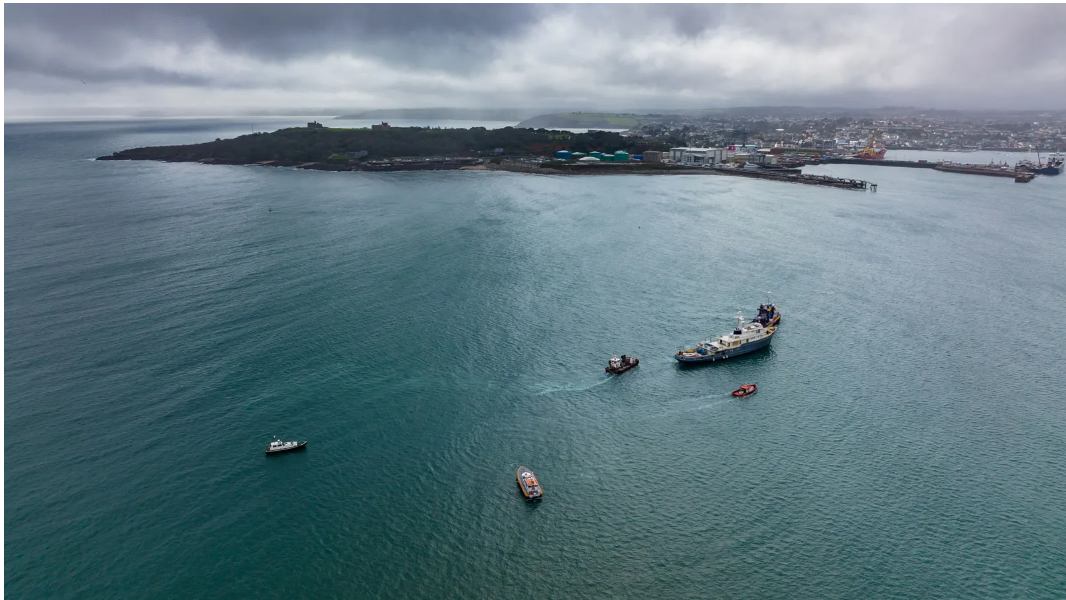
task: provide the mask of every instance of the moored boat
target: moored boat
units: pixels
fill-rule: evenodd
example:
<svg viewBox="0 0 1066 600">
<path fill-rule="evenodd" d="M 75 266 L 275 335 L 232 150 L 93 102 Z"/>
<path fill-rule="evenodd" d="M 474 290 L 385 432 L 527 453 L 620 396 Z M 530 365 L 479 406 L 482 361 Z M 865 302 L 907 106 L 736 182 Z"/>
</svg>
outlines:
<svg viewBox="0 0 1066 600">
<path fill-rule="evenodd" d="M 765 304 L 760 304 L 757 316 L 753 319 L 752 323 L 759 323 L 766 327 L 775 327 L 779 324 L 781 316 L 775 306 L 772 303 L 768 302 Z"/>
<path fill-rule="evenodd" d="M 736 325 L 732 333 L 721 336 L 714 340 L 710 340 L 699 343 L 693 348 L 680 350 L 673 355 L 677 361 L 683 364 L 689 364 L 715 362 L 749 353 L 764 348 L 769 345 L 777 329 L 776 325 L 765 326 L 760 322 L 754 321 L 745 325 L 743 316 L 739 312 L 735 319 Z M 777 315 L 778 321 L 781 315 Z"/>
<path fill-rule="evenodd" d="M 267 446 L 265 450 L 266 454 L 275 454 L 300 450 L 305 449 L 308 441 L 283 441 L 279 439 L 276 439 Z"/>
<path fill-rule="evenodd" d="M 1044 175 L 1057 175 L 1062 173 L 1064 169 L 1064 164 L 1066 164 L 1066 159 L 1060 154 L 1056 153 L 1049 156 L 1047 162 L 1041 165 L 1038 172 Z"/>
<path fill-rule="evenodd" d="M 635 367 L 639 364 L 639 359 L 629 356 L 623 355 L 620 357 L 614 357 L 609 360 L 609 364 L 605 369 L 607 373 L 619 374 L 623 373 Z"/>
<path fill-rule="evenodd" d="M 516 478 L 521 491 L 526 499 L 540 499 L 543 495 L 543 491 L 536 477 L 531 470 L 521 465 L 516 471 Z"/>
<path fill-rule="evenodd" d="M 737 389 L 732 392 L 732 395 L 736 397 L 742 397 L 750 395 L 757 391 L 757 385 L 753 384 L 744 384 Z"/>
</svg>

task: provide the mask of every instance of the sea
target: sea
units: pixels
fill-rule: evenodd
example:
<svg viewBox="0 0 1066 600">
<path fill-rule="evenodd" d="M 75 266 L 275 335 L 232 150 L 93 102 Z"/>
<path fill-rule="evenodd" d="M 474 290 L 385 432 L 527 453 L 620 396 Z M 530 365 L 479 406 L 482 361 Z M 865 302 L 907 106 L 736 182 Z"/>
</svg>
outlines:
<svg viewBox="0 0 1066 600">
<path fill-rule="evenodd" d="M 220 598 L 535 598 L 1052 599 L 1066 595 L 1066 175 L 1027 182 L 913 169 L 830 164 L 804 170 L 877 182 L 876 193 L 715 176 L 546 176 L 478 171 L 341 173 L 262 167 L 92 160 L 126 148 L 200 142 L 307 123 L 307 117 L 6 122 L 4 134 L 4 572 L 6 599 Z M 738 310 L 748 320 L 768 298 L 783 312 L 780 328 L 769 349 L 724 363 L 682 369 L 672 353 L 730 330 Z M 533 469 L 546 491 L 541 502 L 524 501 L 514 479 L 519 465 Z M 909 153 L 906 157 L 1014 163 L 1025 155 Z M 267 457 L 263 448 L 276 437 L 309 441 L 304 452 Z M 625 353 L 640 358 L 640 366 L 618 377 L 603 372 L 609 357 Z M 738 400 L 729 393 L 745 382 L 759 385 L 756 395 Z"/>
</svg>

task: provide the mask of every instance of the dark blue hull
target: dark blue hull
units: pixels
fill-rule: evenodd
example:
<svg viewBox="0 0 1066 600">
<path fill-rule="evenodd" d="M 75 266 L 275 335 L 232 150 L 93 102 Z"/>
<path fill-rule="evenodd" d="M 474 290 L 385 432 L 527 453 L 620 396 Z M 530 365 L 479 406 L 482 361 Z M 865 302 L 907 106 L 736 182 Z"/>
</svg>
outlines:
<svg viewBox="0 0 1066 600">
<path fill-rule="evenodd" d="M 677 354 L 674 355 L 675 359 L 684 364 L 699 364 L 717 362 L 733 358 L 759 350 L 769 346 L 776 331 L 764 339 L 735 348 L 729 349 L 723 352 L 710 355 L 695 357 L 683 357 Z"/>
<path fill-rule="evenodd" d="M 1037 171 L 1039 174 L 1048 175 L 1057 175 L 1062 173 L 1063 169 L 1063 164 L 1059 164 L 1055 165 L 1047 165 L 1041 168 Z"/>
</svg>

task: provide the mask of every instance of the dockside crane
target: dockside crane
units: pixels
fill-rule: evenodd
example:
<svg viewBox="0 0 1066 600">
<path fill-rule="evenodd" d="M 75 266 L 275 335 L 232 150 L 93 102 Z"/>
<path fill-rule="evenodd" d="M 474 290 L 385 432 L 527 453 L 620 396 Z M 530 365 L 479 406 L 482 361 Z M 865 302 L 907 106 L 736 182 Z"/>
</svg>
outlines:
<svg viewBox="0 0 1066 600">
<path fill-rule="evenodd" d="M 874 129 L 871 134 L 866 147 L 859 153 L 853 156 L 862 159 L 883 159 L 886 153 L 886 148 L 875 149 L 874 143 L 878 130 Z"/>
</svg>

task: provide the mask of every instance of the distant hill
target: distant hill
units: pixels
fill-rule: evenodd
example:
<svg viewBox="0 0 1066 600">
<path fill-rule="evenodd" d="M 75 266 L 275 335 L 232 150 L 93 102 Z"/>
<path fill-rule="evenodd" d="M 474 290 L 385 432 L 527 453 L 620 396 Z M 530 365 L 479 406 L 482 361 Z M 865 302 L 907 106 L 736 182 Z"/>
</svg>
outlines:
<svg viewBox="0 0 1066 600">
<path fill-rule="evenodd" d="M 438 120 L 502 121 L 518 122 L 536 115 L 538 111 L 526 109 L 475 109 L 453 108 L 429 108 L 427 109 L 381 109 L 341 115 L 335 118 L 343 120 L 379 120 L 398 119 L 415 120 L 419 119 Z"/>
<path fill-rule="evenodd" d="M 540 129 L 565 128 L 591 129 L 595 128 L 610 129 L 628 129 L 640 125 L 639 115 L 606 113 L 576 112 L 564 113 L 544 114 L 529 118 L 519 123 L 517 127 Z"/>
</svg>

